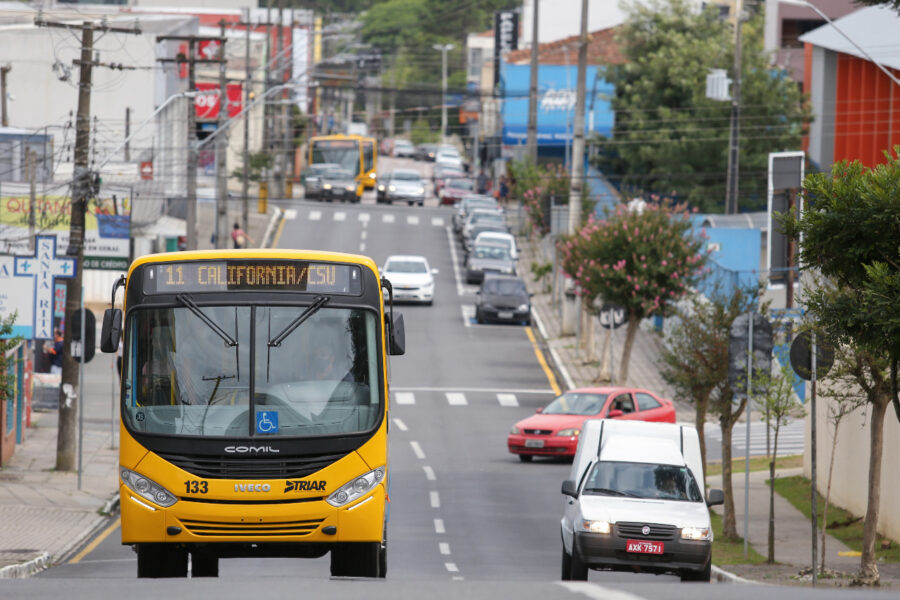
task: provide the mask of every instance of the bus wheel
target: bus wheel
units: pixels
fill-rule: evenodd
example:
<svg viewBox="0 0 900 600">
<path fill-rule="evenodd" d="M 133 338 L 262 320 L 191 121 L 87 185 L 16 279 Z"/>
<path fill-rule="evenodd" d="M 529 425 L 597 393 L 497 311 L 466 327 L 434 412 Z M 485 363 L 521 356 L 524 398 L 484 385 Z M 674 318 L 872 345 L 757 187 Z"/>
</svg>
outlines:
<svg viewBox="0 0 900 600">
<path fill-rule="evenodd" d="M 331 576 L 356 577 L 378 577 L 381 564 L 380 549 L 383 545 L 378 542 L 355 542 L 338 544 L 331 550 Z"/>
<path fill-rule="evenodd" d="M 187 550 L 170 544 L 137 544 L 137 551 L 138 559 L 137 578 L 145 578 L 187 577 Z"/>
<path fill-rule="evenodd" d="M 202 577 L 218 577 L 219 571 L 219 557 L 206 554 L 192 553 L 191 558 L 191 574 L 193 578 Z"/>
</svg>

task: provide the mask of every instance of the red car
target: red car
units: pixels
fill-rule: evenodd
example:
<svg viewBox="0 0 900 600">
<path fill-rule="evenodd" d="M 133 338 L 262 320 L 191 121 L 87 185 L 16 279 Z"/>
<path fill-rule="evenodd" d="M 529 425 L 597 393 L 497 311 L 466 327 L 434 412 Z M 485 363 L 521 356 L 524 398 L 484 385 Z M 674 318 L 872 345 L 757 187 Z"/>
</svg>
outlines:
<svg viewBox="0 0 900 600">
<path fill-rule="evenodd" d="M 445 180 L 438 193 L 440 198 L 440 205 L 448 204 L 453 205 L 460 201 L 463 197 L 468 196 L 473 194 L 475 189 L 474 181 L 468 178 L 456 177 L 450 177 Z"/>
<path fill-rule="evenodd" d="M 507 440 L 509 452 L 517 455 L 521 461 L 528 462 L 535 456 L 559 456 L 574 457 L 581 428 L 585 420 L 605 418 L 675 423 L 675 411 L 672 401 L 643 389 L 624 387 L 598 387 L 594 388 L 583 388 L 567 391 L 535 414 L 518 422 L 512 428 Z"/>
</svg>

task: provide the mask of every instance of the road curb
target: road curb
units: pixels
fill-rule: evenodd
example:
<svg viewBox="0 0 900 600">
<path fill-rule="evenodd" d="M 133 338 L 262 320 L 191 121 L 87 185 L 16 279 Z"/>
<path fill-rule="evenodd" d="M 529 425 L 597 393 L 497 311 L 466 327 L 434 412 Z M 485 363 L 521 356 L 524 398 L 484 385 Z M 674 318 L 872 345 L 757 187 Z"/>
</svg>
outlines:
<svg viewBox="0 0 900 600">
<path fill-rule="evenodd" d="M 712 579 L 718 583 L 752 584 L 760 584 L 758 582 L 741 577 L 712 564 L 711 569 Z"/>
<path fill-rule="evenodd" d="M 50 554 L 47 552 L 43 552 L 38 556 L 23 563 L 9 565 L 0 569 L 0 579 L 27 578 L 43 570 L 49 566 L 50 560 Z"/>
<path fill-rule="evenodd" d="M 279 207 L 275 207 L 272 217 L 270 219 L 260 244 L 260 248 L 268 248 L 272 241 L 272 237 L 278 225 L 285 215 L 285 211 Z"/>
</svg>

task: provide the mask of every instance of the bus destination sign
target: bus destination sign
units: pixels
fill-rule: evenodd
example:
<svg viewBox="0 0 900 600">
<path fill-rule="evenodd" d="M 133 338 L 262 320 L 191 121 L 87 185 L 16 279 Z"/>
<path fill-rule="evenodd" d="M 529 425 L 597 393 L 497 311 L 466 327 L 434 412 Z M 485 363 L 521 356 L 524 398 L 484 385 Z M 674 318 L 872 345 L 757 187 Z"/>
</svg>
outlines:
<svg viewBox="0 0 900 600">
<path fill-rule="evenodd" d="M 273 260 L 226 260 L 222 261 L 195 261 L 151 264 L 145 269 L 144 282 L 144 294 L 167 294 L 236 291 L 274 291 L 361 295 L 361 275 L 359 266 L 343 264 L 303 261 Z"/>
</svg>

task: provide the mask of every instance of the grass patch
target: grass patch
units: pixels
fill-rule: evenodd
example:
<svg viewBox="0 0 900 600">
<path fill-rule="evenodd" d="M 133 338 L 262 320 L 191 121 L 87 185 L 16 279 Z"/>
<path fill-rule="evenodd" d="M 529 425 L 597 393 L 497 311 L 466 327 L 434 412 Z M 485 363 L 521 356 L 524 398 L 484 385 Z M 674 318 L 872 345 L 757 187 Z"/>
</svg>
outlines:
<svg viewBox="0 0 900 600">
<path fill-rule="evenodd" d="M 722 517 L 714 511 L 710 511 L 710 516 L 714 534 L 714 540 L 712 546 L 712 563 L 720 566 L 736 564 L 762 564 L 766 561 L 765 557 L 754 550 L 752 546 L 748 546 L 748 559 L 744 560 L 743 549 L 743 538 L 739 537 L 732 540 L 724 537 L 722 533 Z"/>
<path fill-rule="evenodd" d="M 862 551 L 863 531 L 864 527 L 863 519 L 854 520 L 857 516 L 833 504 L 829 504 L 828 509 L 829 526 L 827 532 L 853 550 Z M 777 478 L 775 484 L 775 491 L 805 515 L 807 519 L 811 519 L 811 488 L 810 481 L 802 475 L 784 478 Z M 876 555 L 879 561 L 894 563 L 900 563 L 900 545 L 878 534 L 876 541 Z M 824 497 L 818 493 L 818 509 L 817 514 L 818 526 L 821 531 L 822 525 L 822 512 L 825 506 Z M 882 549 L 882 543 L 889 544 L 889 548 Z"/>
<path fill-rule="evenodd" d="M 788 468 L 803 467 L 803 455 L 793 455 L 791 456 L 779 456 L 776 461 L 776 472 L 781 469 Z M 764 471 L 768 470 L 770 461 L 768 457 L 763 456 L 761 457 L 751 457 L 750 462 L 750 471 Z M 711 462 L 707 464 L 706 476 L 722 475 L 722 462 Z M 744 472 L 745 468 L 745 458 L 741 457 L 732 460 L 732 473 Z"/>
</svg>

